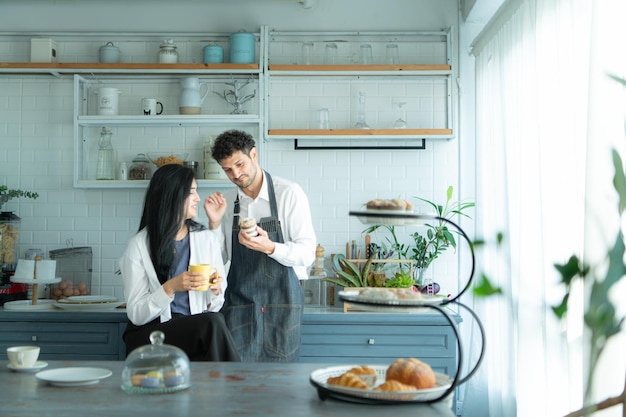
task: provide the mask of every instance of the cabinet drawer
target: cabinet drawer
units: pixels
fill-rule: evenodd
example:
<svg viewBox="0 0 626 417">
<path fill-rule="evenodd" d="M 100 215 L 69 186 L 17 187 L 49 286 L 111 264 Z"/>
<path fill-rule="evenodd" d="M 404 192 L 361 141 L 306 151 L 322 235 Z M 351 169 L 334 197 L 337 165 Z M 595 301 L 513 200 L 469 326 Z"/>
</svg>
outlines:
<svg viewBox="0 0 626 417">
<path fill-rule="evenodd" d="M 361 356 L 366 357 L 403 357 L 410 353 L 414 356 L 425 358 L 432 357 L 456 357 L 456 341 L 453 333 L 449 327 L 443 326 L 369 326 L 347 325 L 314 325 L 308 326 L 304 325 L 302 331 L 302 349 L 300 353 L 308 356 L 345 357 Z"/>
<path fill-rule="evenodd" d="M 31 345 L 35 344 L 41 347 L 41 359 L 74 359 L 78 356 L 82 359 L 119 359 L 119 348 L 121 337 L 119 323 L 76 323 L 46 322 L 1 322 L 0 327 L 0 349 L 5 349 L 9 346 L 16 345 Z"/>
</svg>

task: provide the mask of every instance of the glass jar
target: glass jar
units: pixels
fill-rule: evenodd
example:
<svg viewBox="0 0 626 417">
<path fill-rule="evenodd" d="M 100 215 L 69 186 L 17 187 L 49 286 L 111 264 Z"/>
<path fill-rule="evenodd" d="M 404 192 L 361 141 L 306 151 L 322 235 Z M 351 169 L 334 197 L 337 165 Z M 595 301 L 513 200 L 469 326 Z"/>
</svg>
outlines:
<svg viewBox="0 0 626 417">
<path fill-rule="evenodd" d="M 128 180 L 147 180 L 151 179 L 153 170 L 152 165 L 144 153 L 140 153 L 132 160 L 132 164 L 128 172 Z"/>
<path fill-rule="evenodd" d="M 177 46 L 175 45 L 173 40 L 164 40 L 160 47 L 158 58 L 158 63 L 168 63 L 170 64 L 178 62 L 178 57 Z"/>
<path fill-rule="evenodd" d="M 191 384 L 190 360 L 184 351 L 172 345 L 164 344 L 164 333 L 160 331 L 155 331 L 150 334 L 150 345 L 141 346 L 130 353 L 126 360 L 122 374 L 122 389 L 128 393 L 145 394 L 154 394 L 174 392 L 189 388 Z"/>
</svg>

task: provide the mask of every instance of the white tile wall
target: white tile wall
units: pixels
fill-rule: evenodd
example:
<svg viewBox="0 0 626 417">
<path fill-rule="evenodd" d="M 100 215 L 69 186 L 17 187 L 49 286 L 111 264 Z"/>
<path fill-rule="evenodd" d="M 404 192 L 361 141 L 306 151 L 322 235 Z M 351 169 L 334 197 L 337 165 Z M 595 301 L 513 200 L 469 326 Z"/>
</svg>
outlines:
<svg viewBox="0 0 626 417">
<path fill-rule="evenodd" d="M 318 109 L 325 108 L 329 110 L 329 124 L 331 129 L 348 129 L 354 127 L 360 110 L 359 93 L 365 93 L 365 101 L 363 108 L 368 126 L 373 129 L 391 128 L 395 120 L 402 116 L 409 128 L 448 128 L 448 116 L 446 98 L 448 94 L 446 80 L 425 77 L 415 78 L 404 77 L 400 79 L 374 79 L 364 80 L 359 77 L 353 79 L 348 77 L 340 80 L 308 79 L 304 77 L 289 77 L 289 79 L 272 79 L 270 87 L 269 108 L 270 117 L 269 124 L 270 129 L 308 128 L 319 128 Z M 402 102 L 402 110 L 398 111 L 396 105 Z"/>
<path fill-rule="evenodd" d="M 22 219 L 18 256 L 22 257 L 28 248 L 40 248 L 46 251 L 66 247 L 68 239 L 76 246 L 92 246 L 94 255 L 92 285 L 93 293 L 123 297 L 121 278 L 115 274 L 117 258 L 123 253 L 127 240 L 137 229 L 142 206 L 143 190 L 113 190 L 73 189 L 72 184 L 73 144 L 72 108 L 73 82 L 71 75 L 59 77 L 38 75 L 25 76 L 1 74 L 0 82 L 0 182 L 14 188 L 36 191 L 41 195 L 38 200 L 14 199 L 3 208 L 17 213 Z M 427 140 L 426 150 L 295 150 L 291 140 L 260 143 L 266 169 L 274 175 L 288 177 L 300 183 L 309 196 L 315 229 L 320 242 L 329 254 L 344 251 L 346 242 L 356 239 L 362 243 L 365 226 L 347 213 L 373 198 L 406 198 L 423 210 L 415 196 L 443 201 L 447 185 L 459 185 L 459 141 Z M 301 88 L 284 82 L 273 91 L 283 97 L 272 104 L 272 113 L 280 115 L 282 123 L 288 124 L 300 117 L 310 119 L 312 111 L 321 106 L 329 107 L 335 116 L 343 100 L 349 100 L 355 86 L 335 88 L 331 83 Z M 362 86 L 373 94 L 368 104 L 368 123 L 386 125 L 396 116 L 390 112 L 390 97 L 375 97 L 383 89 L 403 88 L 416 99 L 409 120 L 419 120 L 426 113 L 434 125 L 440 123 L 441 104 L 432 99 L 432 90 L 441 86 L 430 81 L 403 85 L 387 80 L 384 87 L 372 82 Z M 124 133 L 114 130 L 113 145 L 124 159 L 132 155 L 125 143 L 133 141 L 133 146 L 149 148 L 155 141 L 158 145 L 183 143 L 193 153 L 198 151 L 206 135 L 218 133 L 202 128 L 174 129 L 137 128 Z M 124 112 L 138 112 L 140 104 L 133 99 L 148 95 L 170 101 L 175 99 L 174 88 L 154 91 L 148 84 L 124 87 L 121 106 Z M 218 96 L 212 95 L 210 102 L 220 105 Z M 333 101 L 325 97 L 338 94 L 340 98 Z M 408 238 L 410 229 L 398 233 Z M 170 103 L 164 103 L 167 112 L 172 112 Z M 202 189 L 201 194 L 207 194 L 212 190 Z M 294 109 L 302 109 L 300 116 Z M 445 276 L 448 271 L 437 271 Z"/>
</svg>

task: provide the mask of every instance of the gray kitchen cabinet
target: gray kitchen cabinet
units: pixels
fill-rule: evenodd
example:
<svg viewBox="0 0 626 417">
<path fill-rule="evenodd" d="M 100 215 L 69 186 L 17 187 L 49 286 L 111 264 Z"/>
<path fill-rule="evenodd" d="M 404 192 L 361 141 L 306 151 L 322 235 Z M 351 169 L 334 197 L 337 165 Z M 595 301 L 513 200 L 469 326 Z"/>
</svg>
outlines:
<svg viewBox="0 0 626 417">
<path fill-rule="evenodd" d="M 356 363 L 387 364 L 400 357 L 416 357 L 429 363 L 438 372 L 449 374 L 455 373 L 458 356 L 455 335 L 447 322 L 439 313 L 408 314 L 344 313 L 340 309 L 326 308 L 306 308 L 303 316 L 302 331 L 301 361 L 319 363 Z M 66 359 L 123 360 L 125 356 L 125 347 L 122 336 L 128 319 L 124 311 L 47 311 L 5 311 L 0 309 L 0 350 L 5 350 L 8 346 L 36 344 L 42 348 L 41 359 Z M 460 315 L 450 315 L 456 323 L 460 322 Z"/>
<path fill-rule="evenodd" d="M 36 345 L 41 347 L 40 359 L 45 360 L 125 360 L 125 345 L 122 339 L 122 335 L 126 327 L 127 317 L 124 311 L 83 311 L 79 312 L 71 311 L 5 311 L 0 309 L 0 350 L 4 352 L 8 346 L 25 345 Z"/>
<path fill-rule="evenodd" d="M 435 371 L 451 375 L 456 372 L 458 356 L 456 336 L 445 318 L 437 312 L 426 312 L 417 314 L 371 313 L 360 312 L 345 313 L 337 309 L 304 309 L 300 362 L 374 364 L 389 364 L 398 358 L 414 357 L 429 363 Z M 459 315 L 450 315 L 457 324 L 462 320 Z"/>
<path fill-rule="evenodd" d="M 388 365 L 398 358 L 417 358 L 429 364 L 434 371 L 452 376 L 456 373 L 458 360 L 457 339 L 448 321 L 438 312 L 427 310 L 423 313 L 408 314 L 355 312 L 347 313 L 335 308 L 306 308 L 303 317 L 300 356 L 300 362 L 349 364 L 360 365 Z M 449 315 L 457 326 L 462 320 L 459 315 L 448 311 Z M 454 408 L 460 416 L 460 405 L 454 400 Z"/>
</svg>

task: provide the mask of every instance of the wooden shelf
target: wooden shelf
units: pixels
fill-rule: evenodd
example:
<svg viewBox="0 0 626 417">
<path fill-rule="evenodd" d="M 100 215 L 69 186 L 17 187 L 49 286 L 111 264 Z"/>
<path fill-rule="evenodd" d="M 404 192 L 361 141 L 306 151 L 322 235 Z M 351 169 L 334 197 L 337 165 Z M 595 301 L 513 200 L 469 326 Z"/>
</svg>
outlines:
<svg viewBox="0 0 626 417">
<path fill-rule="evenodd" d="M 274 135 L 279 136 L 342 136 L 346 135 L 355 136 L 396 136 L 400 137 L 407 136 L 442 135 L 452 135 L 452 129 L 331 129 L 327 130 L 317 129 L 271 129 L 267 132 L 270 136 Z"/>
<path fill-rule="evenodd" d="M 258 63 L 250 64 L 234 64 L 230 63 L 214 64 L 184 63 L 170 64 L 148 63 L 44 63 L 22 62 L 0 62 L 0 72 L 5 73 L 47 73 L 58 74 L 65 73 L 69 74 L 82 73 L 128 73 L 141 71 L 147 73 L 187 73 L 211 71 L 218 71 L 234 73 L 238 72 L 242 73 L 259 72 L 260 67 Z"/>
<path fill-rule="evenodd" d="M 352 64 L 340 65 L 317 65 L 275 64 L 270 64 L 268 68 L 271 71 L 450 71 L 452 66 L 443 64 L 414 64 L 392 65 L 356 65 Z"/>
</svg>

